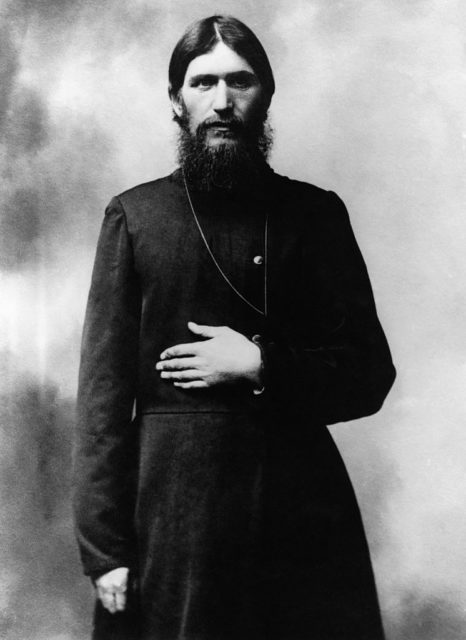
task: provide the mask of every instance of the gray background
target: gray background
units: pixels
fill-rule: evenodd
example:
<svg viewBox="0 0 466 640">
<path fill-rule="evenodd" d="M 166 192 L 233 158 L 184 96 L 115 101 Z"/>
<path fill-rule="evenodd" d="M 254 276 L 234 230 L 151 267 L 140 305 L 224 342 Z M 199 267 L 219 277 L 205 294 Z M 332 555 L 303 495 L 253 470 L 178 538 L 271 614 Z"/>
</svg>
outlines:
<svg viewBox="0 0 466 640">
<path fill-rule="evenodd" d="M 278 86 L 271 113 L 276 135 L 272 164 L 277 171 L 336 190 L 346 203 L 371 274 L 380 315 L 399 371 L 396 385 L 379 415 L 332 428 L 354 481 L 370 540 L 388 640 L 452 640 L 466 637 L 466 588 L 465 275 L 466 237 L 465 211 L 466 83 L 465 60 L 466 3 L 444 0 L 350 0 L 186 2 L 139 0 L 19 0 L 1 3 L 0 159 L 2 175 L 1 204 L 0 382 L 1 402 L 0 460 L 0 637 L 10 640 L 80 640 L 86 638 L 92 592 L 81 576 L 72 534 L 69 500 L 70 447 L 81 328 L 96 239 L 104 208 L 113 193 L 169 172 L 174 167 L 173 142 L 175 136 L 166 91 L 168 58 L 175 43 L 189 21 L 217 12 L 231 12 L 254 28 L 269 53 Z"/>
</svg>

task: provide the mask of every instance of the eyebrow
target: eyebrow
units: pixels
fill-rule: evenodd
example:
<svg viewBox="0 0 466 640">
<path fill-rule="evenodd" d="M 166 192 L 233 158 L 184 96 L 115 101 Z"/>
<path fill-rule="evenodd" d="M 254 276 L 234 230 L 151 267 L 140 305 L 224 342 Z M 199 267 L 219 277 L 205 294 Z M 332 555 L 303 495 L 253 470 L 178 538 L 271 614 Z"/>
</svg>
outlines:
<svg viewBox="0 0 466 640">
<path fill-rule="evenodd" d="M 227 81 L 241 80 L 258 81 L 257 75 L 253 72 L 245 70 L 228 73 L 224 76 Z M 194 84 L 200 81 L 205 80 L 215 80 L 222 76 L 218 74 L 206 73 L 198 74 L 193 76 L 189 79 L 190 84 Z"/>
</svg>

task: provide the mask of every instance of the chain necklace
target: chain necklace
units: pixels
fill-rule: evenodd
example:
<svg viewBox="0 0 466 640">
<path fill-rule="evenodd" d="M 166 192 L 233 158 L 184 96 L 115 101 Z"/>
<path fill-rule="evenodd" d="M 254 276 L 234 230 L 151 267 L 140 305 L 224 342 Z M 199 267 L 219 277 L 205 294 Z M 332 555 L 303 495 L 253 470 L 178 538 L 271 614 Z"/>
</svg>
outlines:
<svg viewBox="0 0 466 640">
<path fill-rule="evenodd" d="M 251 302 L 236 288 L 220 266 L 212 251 L 206 238 L 194 208 L 189 191 L 184 171 L 182 168 L 183 181 L 186 193 L 192 214 L 201 237 L 208 252 L 215 266 L 222 277 L 231 289 L 251 308 L 263 316 L 267 318 L 267 255 L 268 251 L 267 247 L 268 243 L 268 212 L 266 215 L 264 229 L 264 309 L 262 310 Z"/>
</svg>

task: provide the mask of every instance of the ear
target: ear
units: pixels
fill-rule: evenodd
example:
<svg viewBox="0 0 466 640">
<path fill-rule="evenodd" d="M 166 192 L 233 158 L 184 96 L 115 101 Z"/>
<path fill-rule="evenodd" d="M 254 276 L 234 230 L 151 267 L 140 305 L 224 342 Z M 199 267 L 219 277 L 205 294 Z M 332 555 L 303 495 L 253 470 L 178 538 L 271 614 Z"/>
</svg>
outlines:
<svg viewBox="0 0 466 640">
<path fill-rule="evenodd" d="M 172 105 L 172 107 L 175 113 L 178 117 L 182 117 L 183 109 L 181 95 L 181 90 L 177 92 L 176 93 L 172 91 L 171 86 L 169 89 L 169 95 Z"/>
</svg>

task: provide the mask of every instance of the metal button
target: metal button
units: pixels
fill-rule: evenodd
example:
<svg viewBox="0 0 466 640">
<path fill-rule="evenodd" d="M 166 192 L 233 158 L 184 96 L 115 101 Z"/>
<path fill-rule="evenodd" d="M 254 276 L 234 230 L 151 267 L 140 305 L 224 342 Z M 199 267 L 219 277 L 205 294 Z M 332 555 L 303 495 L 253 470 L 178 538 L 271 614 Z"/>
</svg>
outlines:
<svg viewBox="0 0 466 640">
<path fill-rule="evenodd" d="M 264 261 L 264 260 L 263 256 L 258 255 L 253 258 L 253 262 L 257 265 L 262 265 Z"/>
<path fill-rule="evenodd" d="M 255 344 L 260 343 L 261 339 L 261 335 L 260 334 L 256 334 L 252 336 L 252 342 L 257 343 Z"/>
</svg>

